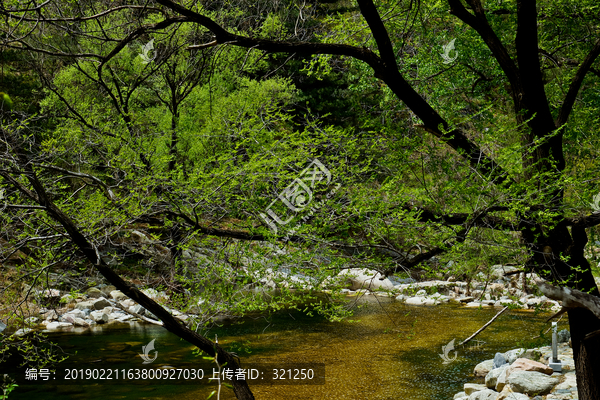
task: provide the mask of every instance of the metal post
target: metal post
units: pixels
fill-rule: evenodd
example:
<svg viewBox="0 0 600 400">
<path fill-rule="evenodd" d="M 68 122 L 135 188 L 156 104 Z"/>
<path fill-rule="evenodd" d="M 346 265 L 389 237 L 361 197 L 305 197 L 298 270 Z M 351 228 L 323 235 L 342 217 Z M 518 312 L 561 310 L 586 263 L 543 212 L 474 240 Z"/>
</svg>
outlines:
<svg viewBox="0 0 600 400">
<path fill-rule="evenodd" d="M 558 325 L 557 327 L 557 322 L 552 322 L 552 358 L 549 363 L 549 365 L 553 370 L 555 372 L 562 372 L 562 366 L 561 362 L 558 358 L 558 350 L 557 348 L 558 344 L 557 331 Z"/>
</svg>

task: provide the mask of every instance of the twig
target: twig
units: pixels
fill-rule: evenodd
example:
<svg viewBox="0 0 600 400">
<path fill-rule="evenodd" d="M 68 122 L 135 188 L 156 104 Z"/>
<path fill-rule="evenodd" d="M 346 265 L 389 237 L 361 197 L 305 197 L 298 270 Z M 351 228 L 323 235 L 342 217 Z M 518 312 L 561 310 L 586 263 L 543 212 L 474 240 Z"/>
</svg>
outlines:
<svg viewBox="0 0 600 400">
<path fill-rule="evenodd" d="M 556 314 L 549 318 L 549 319 L 545 321 L 548 322 L 552 319 L 557 316 L 561 313 L 563 312 L 565 312 L 561 310 L 562 312 L 559 312 L 559 314 Z M 551 326 L 543 333 L 544 335 L 547 334 L 552 328 L 552 326 Z M 542 335 L 538 335 L 538 336 L 531 338 L 534 339 L 541 338 Z M 557 323 L 561 320 L 563 316 L 561 315 Z M 566 312 L 566 309 L 565 310 Z"/>
<path fill-rule="evenodd" d="M 464 345 L 485 329 L 488 326 L 499 316 L 505 311 L 509 308 L 506 306 L 499 312 L 488 322 L 476 332 L 468 338 L 463 341 L 458 345 Z"/>
</svg>

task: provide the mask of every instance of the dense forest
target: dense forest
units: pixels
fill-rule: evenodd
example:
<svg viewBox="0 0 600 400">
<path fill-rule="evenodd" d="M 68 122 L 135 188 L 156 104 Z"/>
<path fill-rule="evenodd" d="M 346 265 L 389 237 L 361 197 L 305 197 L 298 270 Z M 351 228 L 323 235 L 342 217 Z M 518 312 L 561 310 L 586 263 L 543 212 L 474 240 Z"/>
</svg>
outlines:
<svg viewBox="0 0 600 400">
<path fill-rule="evenodd" d="M 351 314 L 343 298 L 344 270 L 361 267 L 386 278 L 458 278 L 468 281 L 497 264 L 511 264 L 538 275 L 536 291 L 561 302 L 569 319 L 580 400 L 600 399 L 600 294 L 597 287 L 600 213 L 600 8 L 595 0 L 492 1 L 476 0 L 236 1 L 124 0 L 49 1 L 4 0 L 0 6 L 0 236 L 0 318 L 22 328 L 33 307 L 42 305 L 27 288 L 49 289 L 62 282 L 99 276 L 147 309 L 169 330 L 221 362 L 238 366 L 238 358 L 202 334 L 216 315 L 238 316 L 312 304 L 307 310 L 340 321 Z M 173 317 L 168 308 L 201 307 L 203 317 L 186 324 Z M 246 382 L 233 379 L 233 389 L 238 399 L 254 399 Z M 140 289 L 152 287 L 170 293 L 168 303 L 150 298 Z M 8 340 L 5 347 L 30 352 L 25 337 Z M 35 354 L 37 362 L 53 361 L 53 354 Z"/>
</svg>

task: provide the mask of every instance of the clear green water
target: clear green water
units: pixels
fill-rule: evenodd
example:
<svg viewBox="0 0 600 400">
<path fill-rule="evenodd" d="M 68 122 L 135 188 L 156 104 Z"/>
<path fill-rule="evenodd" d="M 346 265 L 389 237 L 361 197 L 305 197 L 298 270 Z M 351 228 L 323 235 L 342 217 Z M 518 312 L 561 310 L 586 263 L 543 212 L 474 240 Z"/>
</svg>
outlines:
<svg viewBox="0 0 600 400">
<path fill-rule="evenodd" d="M 325 385 L 286 386 L 280 385 L 261 385 L 251 387 L 257 399 L 451 399 L 453 394 L 461 390 L 464 383 L 473 381 L 472 370 L 477 363 L 494 356 L 495 352 L 502 352 L 531 342 L 546 326 L 544 316 L 522 311 L 508 311 L 476 338 L 487 343 L 478 348 L 459 348 L 457 361 L 444 365 L 440 356 L 442 346 L 455 338 L 457 343 L 469 336 L 496 314 L 497 308 L 469 309 L 455 305 L 428 307 L 408 306 L 386 299 L 374 300 L 372 296 L 366 296 L 360 301 L 364 307 L 356 311 L 355 322 L 331 323 L 319 317 L 307 317 L 298 312 L 281 312 L 268 319 L 261 317 L 222 327 L 211 332 L 211 338 L 216 333 L 229 349 L 237 352 L 246 366 L 256 362 L 282 363 L 297 362 L 320 362 L 326 365 Z M 133 324 L 99 326 L 94 332 L 53 334 L 52 338 L 67 352 L 73 354 L 71 362 L 85 367 L 112 368 L 143 368 L 139 354 L 143 345 L 154 339 L 158 357 L 152 366 L 167 365 L 177 366 L 184 362 L 200 362 L 192 354 L 193 347 L 158 326 Z M 21 386 L 10 395 L 11 399 L 205 399 L 216 385 L 166 385 L 161 383 L 140 385 L 112 384 L 77 386 L 49 386 L 38 383 Z M 224 388 L 220 399 L 234 399 L 232 392 Z M 201 361 L 198 365 L 206 370 L 213 370 L 209 362 Z"/>
</svg>

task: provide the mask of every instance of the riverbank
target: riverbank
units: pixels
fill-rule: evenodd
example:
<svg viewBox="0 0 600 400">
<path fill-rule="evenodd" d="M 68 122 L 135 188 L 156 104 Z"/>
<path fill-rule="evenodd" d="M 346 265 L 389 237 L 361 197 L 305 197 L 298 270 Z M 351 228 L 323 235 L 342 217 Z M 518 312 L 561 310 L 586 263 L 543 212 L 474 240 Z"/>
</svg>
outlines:
<svg viewBox="0 0 600 400">
<path fill-rule="evenodd" d="M 558 357 L 562 367 L 560 371 L 555 371 L 548 366 L 552 356 L 551 345 L 528 350 L 522 349 L 514 349 L 504 353 L 496 353 L 496 357 L 477 364 L 473 372 L 475 376 L 480 377 L 477 382 L 464 384 L 464 390 L 454 395 L 453 400 L 574 400 L 578 398 L 573 352 L 569 342 L 558 344 Z M 483 377 L 484 382 L 480 383 Z"/>
<path fill-rule="evenodd" d="M 455 393 L 463 390 L 464 383 L 471 382 L 473 369 L 480 361 L 494 357 L 495 353 L 521 346 L 526 347 L 547 344 L 533 338 L 547 328 L 546 315 L 520 310 L 508 310 L 476 338 L 481 340 L 474 346 L 460 347 L 456 361 L 444 364 L 439 354 L 443 354 L 442 347 L 455 338 L 457 343 L 479 329 L 498 312 L 492 306 L 479 309 L 468 308 L 454 302 L 433 306 L 408 306 L 390 297 L 365 296 L 348 298 L 348 303 L 357 305 L 352 319 L 333 323 L 320 315 L 308 316 L 301 310 L 281 310 L 262 318 L 250 317 L 212 327 L 207 337 L 214 338 L 216 334 L 224 348 L 239 355 L 245 368 L 257 363 L 271 363 L 279 367 L 292 363 L 325 363 L 326 385 L 259 385 L 251 387 L 257 399 L 283 400 L 293 398 L 313 399 L 317 388 L 321 397 L 333 400 L 355 398 L 375 400 L 398 399 L 423 400 L 451 400 Z M 200 358 L 192 356 L 195 348 L 158 325 L 130 322 L 97 324 L 78 333 L 79 327 L 48 332 L 48 339 L 70 354 L 69 363 L 80 368 L 94 368 L 100 365 L 113 368 L 144 368 L 142 357 L 143 347 L 153 340 L 158 357 L 151 367 L 167 365 L 178 367 L 189 362 L 205 362 Z M 113 398 L 137 399 L 143 389 L 151 397 L 174 397 L 191 400 L 208 397 L 215 385 L 184 386 L 171 393 L 152 383 L 130 385 L 126 383 L 84 387 L 72 386 L 41 389 L 41 382 L 33 382 L 27 386 L 20 386 L 13 394 L 14 400 L 40 398 L 47 400 L 61 400 L 75 395 L 70 391 L 81 391 L 79 397 L 91 400 Z M 563 318 L 559 329 L 567 327 Z M 454 359 L 454 350 L 448 355 Z M 207 364 L 207 373 L 213 370 Z"/>
<path fill-rule="evenodd" d="M 348 297 L 363 296 L 376 296 L 389 297 L 408 305 L 431 306 L 452 302 L 468 307 L 508 307 L 515 309 L 557 312 L 562 306 L 556 301 L 535 294 L 537 287 L 532 284 L 533 274 L 526 274 L 511 266 L 493 266 L 490 276 L 479 276 L 469 282 L 457 281 L 453 279 L 417 282 L 413 279 L 382 278 L 380 274 L 358 269 L 346 269 L 340 276 L 346 279 L 347 287 L 341 291 Z M 89 288 L 84 292 L 67 292 L 56 289 L 38 290 L 26 288 L 35 297 L 42 299 L 44 304 L 54 304 L 54 307 L 39 309 L 37 314 L 26 319 L 25 326 L 17 331 L 18 336 L 35 329 L 48 331 L 77 329 L 83 330 L 97 324 L 132 321 L 140 321 L 161 324 L 155 316 L 111 285 L 98 284 Z M 202 303 L 190 306 L 185 310 L 179 310 L 166 307 L 175 317 L 185 322 L 196 319 L 202 318 Z M 147 296 L 163 304 L 168 303 L 169 297 L 166 293 L 152 288 L 141 289 Z M 320 288 L 326 293 L 327 288 Z M 217 321 L 220 316 L 213 316 Z"/>
</svg>

